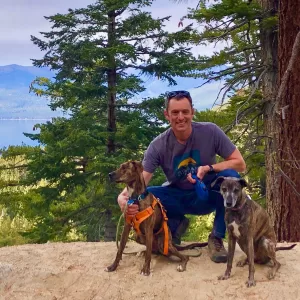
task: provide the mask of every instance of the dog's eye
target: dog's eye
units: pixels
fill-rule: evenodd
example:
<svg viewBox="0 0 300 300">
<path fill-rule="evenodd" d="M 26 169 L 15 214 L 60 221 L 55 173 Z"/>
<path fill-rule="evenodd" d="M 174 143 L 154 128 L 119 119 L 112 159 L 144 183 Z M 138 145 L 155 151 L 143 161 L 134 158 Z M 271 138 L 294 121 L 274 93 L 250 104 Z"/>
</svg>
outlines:
<svg viewBox="0 0 300 300">
<path fill-rule="evenodd" d="M 234 189 L 234 193 L 238 193 L 239 191 L 239 189 Z"/>
<path fill-rule="evenodd" d="M 222 192 L 226 193 L 225 192 L 228 190 L 226 188 L 222 188 Z"/>
</svg>

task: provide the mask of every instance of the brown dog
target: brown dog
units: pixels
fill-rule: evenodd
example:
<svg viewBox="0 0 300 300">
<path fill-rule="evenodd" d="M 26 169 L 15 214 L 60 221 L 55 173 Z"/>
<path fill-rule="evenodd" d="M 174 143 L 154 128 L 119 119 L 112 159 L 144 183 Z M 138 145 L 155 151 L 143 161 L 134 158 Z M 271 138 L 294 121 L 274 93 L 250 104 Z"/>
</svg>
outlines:
<svg viewBox="0 0 300 300">
<path fill-rule="evenodd" d="M 207 246 L 207 243 L 196 243 L 186 246 L 176 246 L 172 244 L 172 238 L 171 233 L 166 224 L 163 210 L 160 205 L 152 205 L 157 201 L 151 193 L 146 192 L 146 187 L 142 173 L 143 169 L 141 162 L 135 161 L 130 161 L 122 164 L 116 171 L 109 174 L 111 181 L 126 184 L 130 199 L 135 199 L 139 206 L 139 212 L 150 209 L 153 213 L 141 223 L 139 227 L 140 233 L 137 237 L 137 242 L 146 245 L 145 261 L 140 274 L 146 275 L 150 275 L 150 264 L 152 251 L 159 252 L 167 256 L 175 255 L 181 260 L 177 270 L 181 272 L 186 270 L 186 265 L 189 259 L 188 256 L 182 254 L 177 250 L 182 250 L 191 249 L 195 247 L 203 247 Z M 114 271 L 117 267 L 121 259 L 132 226 L 129 222 L 125 222 L 124 228 L 121 236 L 120 245 L 114 263 L 105 269 L 108 272 Z M 164 223 L 165 225 L 165 230 L 161 230 Z M 167 244 L 165 239 L 167 235 Z M 167 246 L 167 254 L 165 251 Z"/>
<path fill-rule="evenodd" d="M 216 184 L 221 184 L 220 191 L 224 199 L 224 205 L 226 209 L 225 218 L 228 234 L 228 257 L 227 268 L 224 275 L 218 277 L 219 280 L 225 280 L 230 277 L 236 242 L 248 257 L 238 262 L 237 266 L 242 267 L 249 263 L 249 276 L 246 284 L 248 287 L 255 286 L 254 273 L 254 263 L 265 264 L 272 260 L 273 266 L 268 273 L 268 278 L 273 279 L 281 264 L 276 259 L 276 250 L 288 250 L 293 248 L 296 244 L 286 247 L 276 247 L 276 237 L 267 212 L 257 203 L 249 199 L 243 189 L 247 184 L 244 179 L 219 177 L 212 185 Z"/>
</svg>

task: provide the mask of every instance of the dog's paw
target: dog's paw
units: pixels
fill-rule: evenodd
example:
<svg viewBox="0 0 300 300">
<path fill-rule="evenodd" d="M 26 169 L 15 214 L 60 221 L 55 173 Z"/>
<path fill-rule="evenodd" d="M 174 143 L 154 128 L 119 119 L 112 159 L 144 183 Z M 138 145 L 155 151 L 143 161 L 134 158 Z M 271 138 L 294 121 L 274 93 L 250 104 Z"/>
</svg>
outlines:
<svg viewBox="0 0 300 300">
<path fill-rule="evenodd" d="M 267 274 L 267 277 L 269 280 L 274 279 L 275 275 L 273 271 L 274 270 L 269 270 Z"/>
<path fill-rule="evenodd" d="M 148 276 L 150 275 L 150 269 L 147 267 L 143 267 L 143 269 L 141 271 L 141 275 Z"/>
<path fill-rule="evenodd" d="M 150 275 L 150 271 L 141 271 L 141 275 L 148 276 Z"/>
<path fill-rule="evenodd" d="M 230 275 L 224 274 L 225 275 L 218 276 L 218 280 L 225 280 L 229 279 Z"/>
<path fill-rule="evenodd" d="M 237 268 L 238 267 L 243 267 L 248 264 L 248 263 L 247 259 L 243 259 L 239 261 L 236 263 Z"/>
<path fill-rule="evenodd" d="M 147 251 L 139 251 L 138 253 L 137 251 L 136 257 L 144 257 L 145 256 L 145 252 Z"/>
<path fill-rule="evenodd" d="M 186 270 L 185 269 L 181 264 L 177 266 L 177 270 L 178 272 L 182 272 Z"/>
<path fill-rule="evenodd" d="M 105 268 L 104 271 L 108 272 L 112 272 L 116 270 L 117 266 L 113 264 L 110 266 Z"/>
<path fill-rule="evenodd" d="M 246 286 L 249 287 L 251 287 L 256 285 L 256 283 L 254 279 L 250 280 L 250 279 L 246 282 Z"/>
</svg>

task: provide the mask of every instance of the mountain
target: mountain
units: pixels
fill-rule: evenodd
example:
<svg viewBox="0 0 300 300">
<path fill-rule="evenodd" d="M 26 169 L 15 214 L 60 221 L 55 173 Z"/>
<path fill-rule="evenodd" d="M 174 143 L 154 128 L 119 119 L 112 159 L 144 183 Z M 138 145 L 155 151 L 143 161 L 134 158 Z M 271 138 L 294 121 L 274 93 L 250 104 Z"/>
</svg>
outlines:
<svg viewBox="0 0 300 300">
<path fill-rule="evenodd" d="M 39 68 L 32 66 L 22 66 L 14 64 L 12 65 L 0 66 L 0 88 L 7 89 L 19 89 L 24 88 L 28 90 L 28 88 L 33 79 L 37 77 L 44 77 L 51 78 L 55 75 L 50 69 L 46 68 Z"/>
<path fill-rule="evenodd" d="M 31 93 L 29 93 L 29 87 L 32 81 L 37 77 L 44 77 L 51 78 L 55 75 L 49 68 L 39 68 L 32 66 L 23 66 L 12 64 L 13 65 L 0 66 L 0 118 L 50 118 L 62 114 L 59 112 L 52 112 L 45 97 L 38 97 Z"/>
</svg>

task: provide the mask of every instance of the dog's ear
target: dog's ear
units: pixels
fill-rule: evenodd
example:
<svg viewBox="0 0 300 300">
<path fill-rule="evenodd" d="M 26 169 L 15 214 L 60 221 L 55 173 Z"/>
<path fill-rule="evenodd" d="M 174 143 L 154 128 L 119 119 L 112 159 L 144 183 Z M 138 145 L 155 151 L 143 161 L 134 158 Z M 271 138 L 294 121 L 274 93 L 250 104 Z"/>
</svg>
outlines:
<svg viewBox="0 0 300 300">
<path fill-rule="evenodd" d="M 221 177 L 218 177 L 215 181 L 211 183 L 211 187 L 215 186 L 216 184 L 220 184 L 220 186 L 223 181 L 224 181 L 225 177 L 223 176 L 219 176 Z"/>
<path fill-rule="evenodd" d="M 138 161 L 132 161 L 133 166 L 135 167 L 138 173 L 142 173 L 143 171 L 143 167 L 142 162 Z"/>
<path fill-rule="evenodd" d="M 240 178 L 239 181 L 239 182 L 243 189 L 244 188 L 248 186 L 248 184 L 244 178 Z"/>
</svg>

